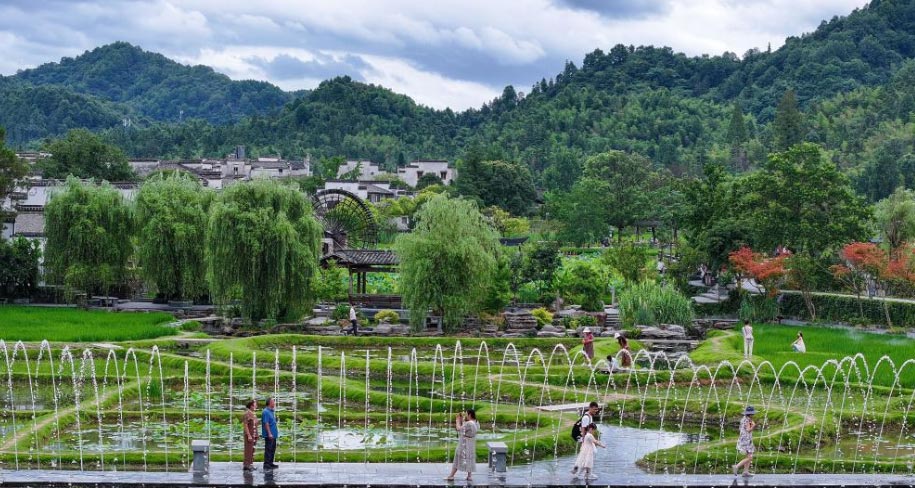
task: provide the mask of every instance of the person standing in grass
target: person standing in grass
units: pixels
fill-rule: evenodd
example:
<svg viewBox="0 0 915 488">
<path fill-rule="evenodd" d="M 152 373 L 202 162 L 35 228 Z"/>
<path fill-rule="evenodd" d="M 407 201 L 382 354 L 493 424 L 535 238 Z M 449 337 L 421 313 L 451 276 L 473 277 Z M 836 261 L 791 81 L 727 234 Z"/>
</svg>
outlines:
<svg viewBox="0 0 915 488">
<path fill-rule="evenodd" d="M 444 480 L 453 481 L 455 476 L 458 471 L 466 471 L 467 475 L 466 480 L 472 481 L 472 474 L 476 468 L 476 436 L 479 429 L 475 414 L 475 409 L 467 409 L 465 413 L 458 414 L 456 420 L 456 427 L 459 437 L 458 445 L 456 449 L 451 472 Z"/>
<path fill-rule="evenodd" d="M 620 350 L 619 354 L 620 358 L 620 366 L 625 369 L 631 367 L 632 363 L 632 357 L 630 348 L 627 338 L 618 332 L 614 334 L 614 338 L 617 340 Z"/>
<path fill-rule="evenodd" d="M 252 471 L 255 469 L 253 464 L 254 460 L 254 451 L 258 436 L 257 426 L 258 422 L 255 412 L 257 407 L 257 401 L 253 399 L 247 402 L 243 419 L 244 441 L 244 452 L 243 471 Z"/>
<path fill-rule="evenodd" d="M 589 360 L 593 360 L 594 356 L 594 337 L 592 331 L 587 326 L 583 331 L 584 337 L 582 342 L 583 344 L 583 351 Z"/>
<path fill-rule="evenodd" d="M 806 352 L 806 348 L 802 332 L 799 331 L 796 339 L 792 345 L 792 348 L 795 352 L 804 353 Z"/>
<path fill-rule="evenodd" d="M 607 447 L 596 438 L 596 425 L 592 422 L 584 430 L 585 434 L 582 440 L 581 448 L 575 462 L 572 473 L 575 478 L 579 471 L 583 471 L 585 478 L 589 480 L 597 478 L 592 473 L 594 462 L 596 447 L 606 448 Z"/>
<path fill-rule="evenodd" d="M 278 433 L 277 422 L 275 412 L 275 398 L 269 398 L 266 402 L 266 408 L 263 410 L 261 419 L 262 429 L 262 434 L 265 440 L 264 469 L 269 470 L 275 469 L 279 467 L 274 461 L 276 449 Z"/>
<path fill-rule="evenodd" d="M 744 324 L 742 329 L 744 340 L 744 358 L 748 359 L 752 356 L 753 352 L 753 344 L 754 340 L 753 335 L 753 329 L 751 324 L 749 320 L 744 320 Z"/>
<path fill-rule="evenodd" d="M 747 406 L 743 413 L 743 416 L 740 423 L 739 434 L 737 445 L 737 449 L 739 453 L 745 456 L 745 458 L 733 466 L 734 477 L 738 476 L 738 471 L 743 468 L 743 477 L 751 477 L 750 468 L 755 450 L 752 433 L 756 426 L 753 418 L 756 412 L 753 406 Z"/>
</svg>

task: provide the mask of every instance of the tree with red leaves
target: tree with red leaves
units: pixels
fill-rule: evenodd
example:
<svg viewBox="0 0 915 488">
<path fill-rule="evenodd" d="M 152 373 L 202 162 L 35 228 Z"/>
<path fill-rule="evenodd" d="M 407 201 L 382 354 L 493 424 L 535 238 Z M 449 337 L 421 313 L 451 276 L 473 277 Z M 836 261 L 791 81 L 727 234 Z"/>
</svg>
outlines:
<svg viewBox="0 0 915 488">
<path fill-rule="evenodd" d="M 761 292 L 765 292 L 770 297 L 774 297 L 778 291 L 778 286 L 787 274 L 786 262 L 790 254 L 789 252 L 781 253 L 774 257 L 769 257 L 762 253 L 755 252 L 750 248 L 745 246 L 729 254 L 729 260 L 736 271 L 742 275 L 753 279 L 762 287 Z"/>
<path fill-rule="evenodd" d="M 904 245 L 888 253 L 874 243 L 853 242 L 843 246 L 840 256 L 846 264 L 833 266 L 833 275 L 846 283 L 853 280 L 857 282 L 866 282 L 868 277 L 878 283 L 883 289 L 888 291 L 893 284 L 901 284 L 910 285 L 915 282 L 915 270 L 913 270 L 913 249 Z M 888 327 L 892 325 L 887 300 L 882 300 Z M 856 288 L 856 295 L 860 296 L 859 288 Z"/>
</svg>

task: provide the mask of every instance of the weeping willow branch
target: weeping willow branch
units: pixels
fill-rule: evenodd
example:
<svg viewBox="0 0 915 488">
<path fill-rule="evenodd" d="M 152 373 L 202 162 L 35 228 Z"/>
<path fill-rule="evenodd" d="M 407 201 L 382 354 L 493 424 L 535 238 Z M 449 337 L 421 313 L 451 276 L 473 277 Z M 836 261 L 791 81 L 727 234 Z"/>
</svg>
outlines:
<svg viewBox="0 0 915 488">
<path fill-rule="evenodd" d="M 290 187 L 268 180 L 257 180 L 250 182 L 234 184 L 218 195 L 211 209 L 206 238 L 207 262 L 207 274 L 214 300 L 224 307 L 238 300 L 243 316 L 253 321 L 268 318 L 297 318 L 313 300 L 313 282 L 317 274 L 320 249 L 321 227 L 313 215 L 311 203 L 303 194 Z"/>
<path fill-rule="evenodd" d="M 170 174 L 159 173 L 146 180 L 137 195 L 135 203 L 135 212 L 138 229 L 137 246 L 137 257 L 143 277 L 154 284 L 159 294 L 168 299 L 194 299 L 207 293 L 206 268 L 203 243 L 208 221 L 208 210 L 213 198 L 213 193 L 205 190 L 194 176 L 178 172 Z"/>
<path fill-rule="evenodd" d="M 403 301 L 410 310 L 411 320 L 416 327 L 423 322 L 430 310 L 443 317 L 446 327 L 450 330 L 458 327 L 466 314 L 479 310 L 492 281 L 497 266 L 498 236 L 471 200 L 451 199 L 439 194 L 426 202 L 416 214 L 417 223 L 413 232 L 399 236 L 394 244 L 400 259 L 401 288 L 403 292 Z"/>
<path fill-rule="evenodd" d="M 45 210 L 47 244 L 45 249 L 47 278 L 50 283 L 62 283 L 71 288 L 83 290 L 89 293 L 107 293 L 114 286 L 123 282 L 126 272 L 126 264 L 132 251 L 131 238 L 133 227 L 132 214 L 119 192 L 108 184 L 81 183 L 78 179 L 70 177 L 60 192 L 53 195 Z"/>
</svg>

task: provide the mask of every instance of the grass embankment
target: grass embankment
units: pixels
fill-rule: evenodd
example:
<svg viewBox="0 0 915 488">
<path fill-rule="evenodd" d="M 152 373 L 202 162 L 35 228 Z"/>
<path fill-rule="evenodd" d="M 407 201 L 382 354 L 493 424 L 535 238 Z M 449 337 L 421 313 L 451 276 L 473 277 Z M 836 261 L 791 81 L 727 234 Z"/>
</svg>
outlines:
<svg viewBox="0 0 915 488">
<path fill-rule="evenodd" d="M 53 342 L 109 342 L 150 339 L 176 334 L 177 330 L 166 325 L 175 319 L 171 314 L 158 312 L 148 313 L 120 313 L 104 311 L 91 311 L 68 308 L 37 307 L 2 305 L 0 309 L 0 339 L 9 342 L 21 341 L 26 342 L 39 342 L 46 340 Z"/>
</svg>

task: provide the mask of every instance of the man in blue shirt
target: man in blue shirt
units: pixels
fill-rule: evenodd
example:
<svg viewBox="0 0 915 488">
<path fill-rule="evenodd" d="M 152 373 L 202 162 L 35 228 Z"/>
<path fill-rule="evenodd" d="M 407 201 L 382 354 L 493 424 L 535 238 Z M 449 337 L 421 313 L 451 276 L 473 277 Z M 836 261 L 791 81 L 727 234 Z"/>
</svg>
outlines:
<svg viewBox="0 0 915 488">
<path fill-rule="evenodd" d="M 266 403 L 266 406 L 262 413 L 261 423 L 262 427 L 262 436 L 265 442 L 264 469 L 266 470 L 275 469 L 279 467 L 274 461 L 278 431 L 275 410 L 275 399 L 269 398 Z"/>
</svg>

